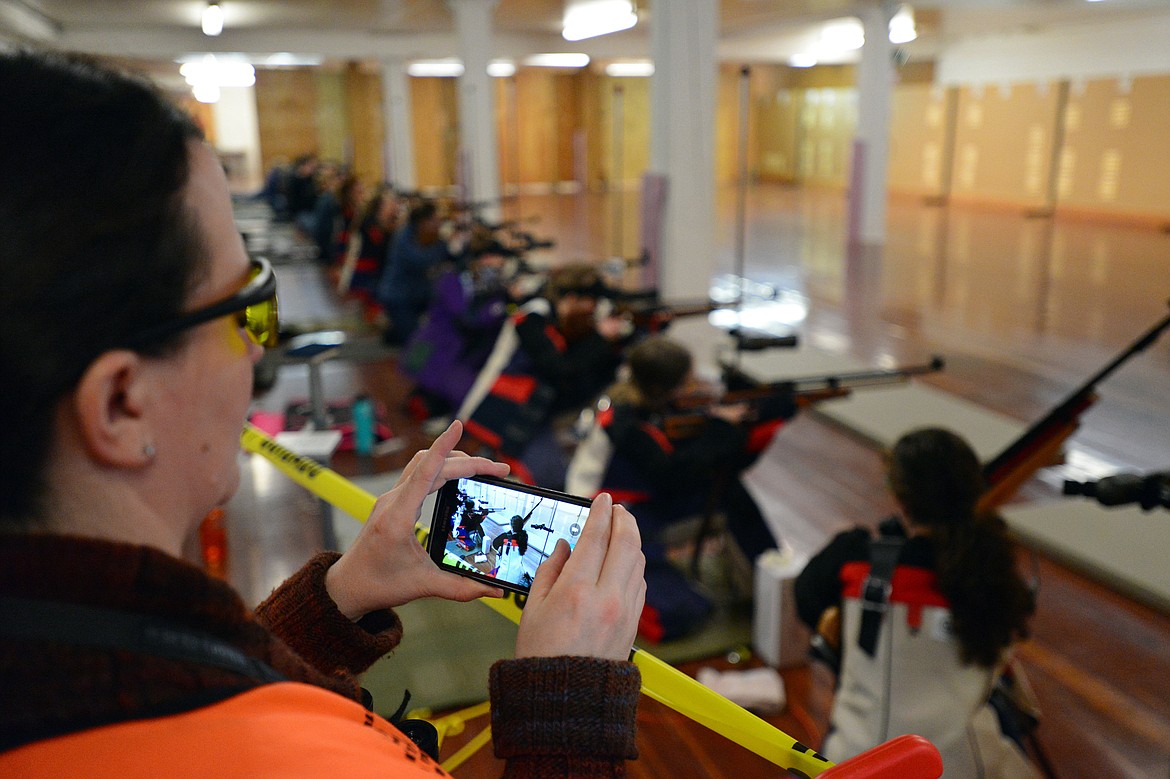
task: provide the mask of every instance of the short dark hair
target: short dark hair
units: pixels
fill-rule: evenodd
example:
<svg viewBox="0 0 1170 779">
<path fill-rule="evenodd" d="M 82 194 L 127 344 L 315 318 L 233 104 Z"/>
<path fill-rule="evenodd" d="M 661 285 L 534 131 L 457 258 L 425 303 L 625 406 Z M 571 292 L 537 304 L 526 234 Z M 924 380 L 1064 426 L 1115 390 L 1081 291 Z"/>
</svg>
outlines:
<svg viewBox="0 0 1170 779">
<path fill-rule="evenodd" d="M 425 221 L 434 217 L 438 212 L 436 204 L 431 201 L 425 201 L 413 207 L 409 213 L 408 220 L 411 226 L 416 227 Z"/>
<path fill-rule="evenodd" d="M 665 402 L 673 391 L 681 385 L 691 370 L 693 361 L 691 354 L 683 345 L 664 336 L 657 335 L 646 338 L 630 349 L 627 361 L 632 381 L 647 405 L 656 406 Z"/>
<path fill-rule="evenodd" d="M 10 119 L 0 123 L 0 347 L 0 404 L 6 419 L 0 442 L 0 523 L 10 525 L 38 517 L 54 409 L 100 353 L 127 344 L 137 327 L 176 315 L 206 269 L 197 232 L 181 201 L 189 173 L 188 142 L 203 138 L 197 126 L 145 79 L 76 55 L 24 50 L 0 53 L 0 102 Z M 149 350 L 161 352 L 170 344 L 156 344 Z"/>
</svg>

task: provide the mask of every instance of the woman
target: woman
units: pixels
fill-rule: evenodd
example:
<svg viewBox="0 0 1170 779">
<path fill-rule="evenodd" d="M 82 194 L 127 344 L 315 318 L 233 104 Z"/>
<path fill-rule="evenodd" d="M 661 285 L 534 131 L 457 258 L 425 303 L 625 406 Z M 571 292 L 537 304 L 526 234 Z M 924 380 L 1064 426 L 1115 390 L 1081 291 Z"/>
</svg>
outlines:
<svg viewBox="0 0 1170 779">
<path fill-rule="evenodd" d="M 452 476 L 507 473 L 504 465 L 452 453 L 462 431 L 456 423 L 409 464 L 400 483 L 382 498 L 348 553 L 317 555 L 252 614 L 230 588 L 181 560 L 183 545 L 209 510 L 224 503 L 238 486 L 238 437 L 252 393 L 252 367 L 276 337 L 275 280 L 267 263 L 249 260 L 234 224 L 223 169 L 192 123 L 144 83 L 89 63 L 56 54 L 0 53 L 0 101 L 22 121 L 0 123 L 0 273 L 0 403 L 13 416 L 0 438 L 0 698 L 0 775 L 19 776 L 434 776 L 443 772 L 388 722 L 363 709 L 356 675 L 399 643 L 403 628 L 391 608 L 426 595 L 464 601 L 500 592 L 435 568 L 412 535 L 424 495 Z M 618 776 L 632 756 L 638 673 L 626 660 L 641 606 L 641 562 L 633 517 L 598 500 L 575 552 L 555 551 L 535 583 L 518 633 L 515 659 L 495 665 L 491 681 L 495 746 L 511 776 Z"/>
<path fill-rule="evenodd" d="M 962 438 L 944 429 L 926 428 L 907 433 L 895 443 L 888 461 L 888 485 L 900 508 L 900 516 L 884 522 L 877 540 L 863 527 L 841 533 L 810 561 L 794 584 L 800 619 L 836 640 L 823 615 L 840 607 L 843 627 L 839 632 L 842 665 L 831 717 L 831 728 L 821 752 L 838 762 L 904 733 L 923 735 L 941 751 L 947 777 L 1026 777 L 1035 775 L 1018 748 L 1000 733 L 996 716 L 986 702 L 1013 643 L 1025 635 L 1034 597 L 1016 569 L 1013 547 L 1001 518 L 976 511 L 984 485 L 978 457 Z"/>
</svg>

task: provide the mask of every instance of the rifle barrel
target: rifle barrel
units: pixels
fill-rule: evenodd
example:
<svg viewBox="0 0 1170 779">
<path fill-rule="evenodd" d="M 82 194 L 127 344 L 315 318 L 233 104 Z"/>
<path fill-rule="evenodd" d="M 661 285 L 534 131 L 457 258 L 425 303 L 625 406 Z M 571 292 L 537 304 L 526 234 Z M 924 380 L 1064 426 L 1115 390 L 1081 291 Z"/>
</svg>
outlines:
<svg viewBox="0 0 1170 779">
<path fill-rule="evenodd" d="M 1012 465 L 1023 458 L 1042 441 L 1049 430 L 1065 430 L 1068 422 L 1075 419 L 1094 402 L 1093 394 L 1095 386 L 1115 371 L 1130 358 L 1149 347 L 1170 325 L 1170 315 L 1167 315 L 1058 404 L 1011 443 L 999 454 L 983 466 L 983 474 L 988 486 L 992 487 L 1009 474 Z"/>
<path fill-rule="evenodd" d="M 858 387 L 870 384 L 883 384 L 901 381 L 913 376 L 941 371 L 945 366 L 945 359 L 941 356 L 936 355 L 926 364 L 895 369 L 836 374 L 797 378 L 770 382 L 765 386 L 778 389 L 788 386 L 795 391 L 809 390 L 815 387 L 838 388 Z"/>
</svg>

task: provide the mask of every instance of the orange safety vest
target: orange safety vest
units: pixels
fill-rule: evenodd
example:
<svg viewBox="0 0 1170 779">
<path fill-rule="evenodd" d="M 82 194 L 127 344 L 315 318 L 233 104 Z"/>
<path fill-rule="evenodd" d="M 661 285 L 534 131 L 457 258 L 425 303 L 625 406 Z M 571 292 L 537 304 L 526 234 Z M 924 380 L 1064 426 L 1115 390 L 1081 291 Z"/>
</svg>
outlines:
<svg viewBox="0 0 1170 779">
<path fill-rule="evenodd" d="M 0 775 L 25 778 L 83 776 L 99 779 L 131 779 L 135 777 L 226 778 L 338 776 L 348 779 L 408 779 L 449 775 L 389 722 L 352 701 L 317 687 L 294 681 L 264 685 L 213 705 L 175 715 L 109 725 L 36 742 L 0 754 Z"/>
</svg>

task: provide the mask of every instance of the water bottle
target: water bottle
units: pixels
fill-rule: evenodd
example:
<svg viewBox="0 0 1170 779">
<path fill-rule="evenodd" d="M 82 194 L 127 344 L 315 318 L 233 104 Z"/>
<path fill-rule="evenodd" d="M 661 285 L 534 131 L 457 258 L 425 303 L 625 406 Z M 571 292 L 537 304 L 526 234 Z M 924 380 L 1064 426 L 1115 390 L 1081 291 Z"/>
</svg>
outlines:
<svg viewBox="0 0 1170 779">
<path fill-rule="evenodd" d="M 354 449 L 359 456 L 368 457 L 372 455 L 375 442 L 375 416 L 372 400 L 366 395 L 360 395 L 353 401 L 352 413 L 354 428 Z"/>
</svg>

